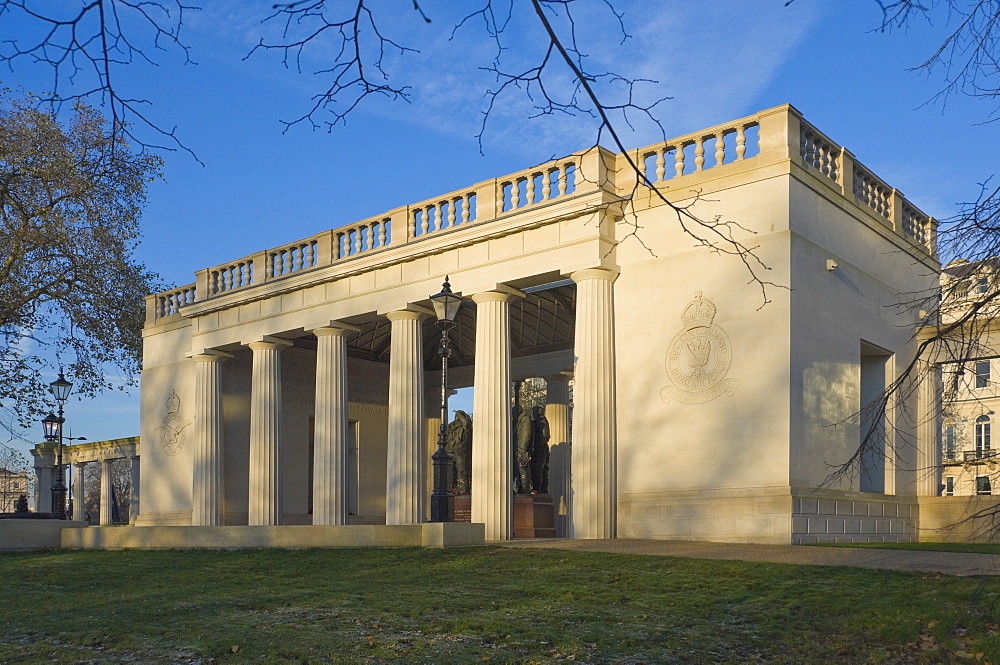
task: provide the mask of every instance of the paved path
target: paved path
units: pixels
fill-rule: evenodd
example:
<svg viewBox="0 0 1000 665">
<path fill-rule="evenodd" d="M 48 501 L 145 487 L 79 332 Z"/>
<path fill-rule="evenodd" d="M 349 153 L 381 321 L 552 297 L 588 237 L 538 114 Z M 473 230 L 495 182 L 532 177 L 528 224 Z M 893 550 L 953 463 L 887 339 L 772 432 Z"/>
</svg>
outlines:
<svg viewBox="0 0 1000 665">
<path fill-rule="evenodd" d="M 600 540 L 536 539 L 508 541 L 496 544 L 510 547 L 541 548 L 717 559 L 813 565 L 834 565 L 899 570 L 913 572 L 930 572 L 961 576 L 983 575 L 1000 576 L 1000 555 L 907 550 L 742 544 L 630 539 Z"/>
</svg>

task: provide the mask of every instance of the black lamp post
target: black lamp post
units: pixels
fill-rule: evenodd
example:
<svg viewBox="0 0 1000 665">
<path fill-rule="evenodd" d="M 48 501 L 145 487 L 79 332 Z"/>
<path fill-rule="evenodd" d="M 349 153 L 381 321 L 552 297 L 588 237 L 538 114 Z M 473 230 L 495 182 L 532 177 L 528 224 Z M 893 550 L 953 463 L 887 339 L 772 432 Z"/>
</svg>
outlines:
<svg viewBox="0 0 1000 665">
<path fill-rule="evenodd" d="M 58 407 L 58 416 L 50 413 L 42 421 L 45 439 L 51 442 L 58 442 L 57 455 L 56 479 L 52 488 L 52 513 L 58 519 L 66 520 L 66 501 L 67 489 L 65 485 L 63 462 L 63 444 L 62 427 L 65 422 L 64 415 L 64 404 L 72 389 L 72 383 L 66 380 L 61 369 L 58 379 L 50 384 L 50 391 L 57 401 Z"/>
<path fill-rule="evenodd" d="M 438 353 L 441 358 L 441 420 L 438 439 L 438 450 L 432 455 L 433 465 L 433 491 L 431 497 L 431 522 L 454 522 L 454 493 L 451 489 L 453 459 L 446 449 L 447 409 L 448 401 L 447 377 L 448 359 L 451 354 L 449 332 L 455 325 L 455 318 L 465 299 L 452 293 L 447 275 L 440 293 L 430 296 L 442 333 L 441 341 Z"/>
</svg>

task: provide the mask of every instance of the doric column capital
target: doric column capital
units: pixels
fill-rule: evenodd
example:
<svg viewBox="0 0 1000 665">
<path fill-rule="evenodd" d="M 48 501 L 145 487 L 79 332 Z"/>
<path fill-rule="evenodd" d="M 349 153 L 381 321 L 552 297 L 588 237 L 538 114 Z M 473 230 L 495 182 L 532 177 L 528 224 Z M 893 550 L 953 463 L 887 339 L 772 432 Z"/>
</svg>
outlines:
<svg viewBox="0 0 1000 665">
<path fill-rule="evenodd" d="M 271 336 L 263 336 L 256 340 L 246 343 L 246 345 L 254 351 L 261 350 L 273 349 L 280 352 L 284 347 L 293 346 L 293 342 L 288 340 Z"/>
<path fill-rule="evenodd" d="M 402 309 L 383 313 L 391 322 L 409 320 L 421 320 L 433 316 L 433 313 L 423 308 L 415 308 L 411 309 Z"/>
<path fill-rule="evenodd" d="M 499 285 L 489 290 L 481 291 L 469 297 L 477 304 L 484 302 L 510 302 L 517 298 L 521 298 L 525 297 L 525 293 L 517 289 L 503 285 Z"/>
<path fill-rule="evenodd" d="M 619 272 L 603 268 L 590 268 L 576 271 L 570 274 L 570 278 L 576 283 L 587 280 L 598 279 L 614 282 L 619 277 Z"/>
<path fill-rule="evenodd" d="M 197 362 L 222 362 L 233 357 L 232 354 L 215 349 L 201 349 L 203 350 L 189 352 L 186 356 L 191 359 Z"/>
<path fill-rule="evenodd" d="M 330 322 L 312 326 L 306 328 L 306 331 L 312 333 L 318 337 L 323 336 L 347 336 L 355 333 L 360 332 L 360 328 L 347 324 L 336 321 L 328 321 Z"/>
</svg>

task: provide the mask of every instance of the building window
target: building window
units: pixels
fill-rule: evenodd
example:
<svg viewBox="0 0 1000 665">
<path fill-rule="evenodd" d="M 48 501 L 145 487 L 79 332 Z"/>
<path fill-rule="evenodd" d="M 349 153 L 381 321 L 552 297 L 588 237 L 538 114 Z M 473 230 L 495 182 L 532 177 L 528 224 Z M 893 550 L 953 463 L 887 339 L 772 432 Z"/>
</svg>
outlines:
<svg viewBox="0 0 1000 665">
<path fill-rule="evenodd" d="M 985 360 L 975 362 L 975 375 L 976 373 L 975 384 L 975 388 L 985 388 L 989 386 L 991 376 L 990 369 L 990 360 Z"/>
<path fill-rule="evenodd" d="M 991 481 L 989 476 L 984 475 L 976 477 L 976 495 L 988 495 L 992 494 Z"/>
<path fill-rule="evenodd" d="M 944 495 L 947 496 L 954 496 L 955 484 L 955 480 L 953 476 L 947 476 L 944 478 L 945 482 Z"/>
<path fill-rule="evenodd" d="M 977 418 L 975 422 L 975 439 L 976 453 L 980 456 L 985 452 L 990 450 L 991 446 L 991 424 L 989 416 L 983 415 Z"/>
<path fill-rule="evenodd" d="M 954 425 L 947 425 L 945 429 L 944 444 L 945 442 L 945 460 L 950 461 L 954 460 L 956 456 L 956 450 L 955 427 Z"/>
<path fill-rule="evenodd" d="M 989 277 L 979 277 L 976 281 L 976 292 L 979 294 L 984 294 L 988 293 L 989 289 Z"/>
</svg>

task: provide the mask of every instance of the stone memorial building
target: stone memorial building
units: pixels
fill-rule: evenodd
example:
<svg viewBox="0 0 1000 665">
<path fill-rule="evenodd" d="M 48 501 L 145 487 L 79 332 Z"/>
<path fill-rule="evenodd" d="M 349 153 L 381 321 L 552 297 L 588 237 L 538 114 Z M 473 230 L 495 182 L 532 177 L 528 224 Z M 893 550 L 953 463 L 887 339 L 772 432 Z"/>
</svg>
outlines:
<svg viewBox="0 0 1000 665">
<path fill-rule="evenodd" d="M 448 388 L 473 387 L 471 520 L 484 524 L 488 541 L 512 536 L 511 384 L 539 376 L 548 384 L 551 483 L 560 535 L 575 538 L 643 537 L 786 543 L 826 540 L 915 540 L 919 496 L 937 495 L 937 478 L 921 472 L 936 458 L 936 424 L 919 422 L 902 409 L 885 412 L 889 435 L 918 445 L 893 445 L 864 457 L 861 472 L 825 483 L 832 467 L 850 459 L 866 426 L 852 416 L 896 377 L 912 356 L 918 313 L 895 308 L 902 294 L 930 287 L 938 280 L 934 221 L 787 104 L 626 154 L 595 148 L 195 272 L 195 283 L 148 297 L 141 396 L 143 446 L 139 526 L 177 525 L 412 524 L 428 520 L 430 457 L 438 428 L 439 334 L 428 300 L 448 275 L 453 289 L 471 302 L 459 315 Z M 682 229 L 695 223 L 666 204 L 657 193 L 754 249 L 746 260 L 769 285 L 754 283 L 742 259 L 702 246 Z M 911 400 L 914 413 L 933 399 L 933 387 L 922 386 Z"/>
</svg>

